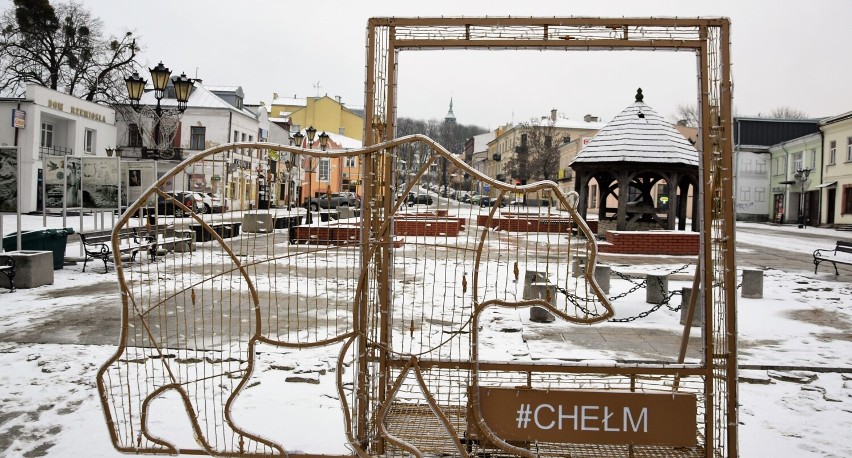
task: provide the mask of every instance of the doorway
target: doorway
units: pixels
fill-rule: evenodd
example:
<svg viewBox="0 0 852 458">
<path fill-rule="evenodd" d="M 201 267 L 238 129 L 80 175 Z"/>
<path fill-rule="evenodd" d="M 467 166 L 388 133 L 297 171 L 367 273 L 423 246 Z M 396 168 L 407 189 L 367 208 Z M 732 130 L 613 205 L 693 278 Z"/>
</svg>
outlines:
<svg viewBox="0 0 852 458">
<path fill-rule="evenodd" d="M 835 212 L 836 192 L 836 188 L 829 188 L 827 194 L 827 203 L 826 208 L 827 216 L 826 223 L 829 225 L 833 225 L 835 221 Z"/>
</svg>

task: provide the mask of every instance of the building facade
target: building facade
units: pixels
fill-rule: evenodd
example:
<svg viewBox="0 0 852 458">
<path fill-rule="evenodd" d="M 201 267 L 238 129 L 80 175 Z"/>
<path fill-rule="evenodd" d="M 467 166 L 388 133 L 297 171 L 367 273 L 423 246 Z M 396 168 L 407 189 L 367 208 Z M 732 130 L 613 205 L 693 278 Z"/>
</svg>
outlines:
<svg viewBox="0 0 852 458">
<path fill-rule="evenodd" d="M 269 109 L 269 117 L 279 122 L 287 121 L 292 132 L 303 130 L 312 126 L 319 132 L 324 131 L 329 134 L 336 134 L 363 141 L 364 119 L 361 111 L 347 107 L 342 101 L 340 97 L 332 98 L 325 96 L 320 97 L 294 98 L 280 97 L 275 93 Z"/>
<path fill-rule="evenodd" d="M 186 109 L 180 117 L 172 137 L 155 139 L 153 122 L 128 107 L 120 107 L 117 125 L 117 142 L 122 150 L 122 159 L 128 162 L 139 161 L 154 161 L 158 178 L 164 175 L 182 160 L 193 156 L 207 149 L 229 143 L 266 141 L 269 133 L 266 110 L 254 112 L 243 106 L 243 93 L 240 87 L 205 86 L 199 81 L 195 81 Z M 224 154 L 229 166 L 224 174 L 202 165 L 187 170 L 187 176 L 178 176 L 166 190 L 186 190 L 215 193 L 226 198 L 232 210 L 256 208 L 262 200 L 267 202 L 271 199 L 269 183 L 270 165 L 267 151 L 262 149 L 236 148 Z M 178 104 L 169 86 L 160 104 L 166 109 L 174 109 Z M 143 94 L 140 105 L 154 107 L 157 103 L 152 90 Z"/>
<path fill-rule="evenodd" d="M 736 117 L 734 121 L 734 175 L 736 195 L 736 219 L 744 221 L 768 221 L 770 213 L 770 205 L 774 205 L 775 193 L 770 194 L 771 188 L 771 179 L 770 164 L 771 160 L 770 147 L 783 142 L 808 135 L 819 131 L 819 119 L 803 120 Z"/>
<path fill-rule="evenodd" d="M 549 115 L 533 120 L 529 123 L 515 124 L 508 124 L 497 129 L 494 140 L 488 143 L 488 152 L 483 168 L 488 171 L 488 175 L 498 180 L 513 183 L 522 181 L 520 177 L 513 176 L 507 165 L 511 160 L 517 156 L 518 149 L 525 146 L 527 137 L 531 129 L 546 129 L 551 142 L 556 145 L 567 145 L 579 139 L 593 137 L 597 131 L 605 125 L 594 116 L 586 115 L 582 121 L 573 120 L 559 116 L 555 108 Z M 570 174 L 568 165 L 573 158 L 568 158 L 572 151 L 575 155 L 578 149 L 574 150 L 560 146 L 559 169 L 553 179 L 566 179 Z M 567 157 L 562 157 L 563 151 Z"/>
<path fill-rule="evenodd" d="M 82 100 L 73 96 L 33 84 L 27 84 L 24 98 L 0 99 L 0 109 L 7 119 L 0 124 L 0 144 L 6 153 L 17 147 L 17 157 L 13 158 L 9 153 L 4 154 L 0 168 L 0 211 L 16 211 L 17 181 L 21 184 L 20 209 L 23 213 L 42 209 L 46 199 L 42 191 L 46 165 L 51 159 L 72 157 L 77 158 L 107 157 L 106 149 L 116 146 L 116 114 L 113 108 Z"/>
<path fill-rule="evenodd" d="M 794 223 L 805 225 L 815 225 L 819 223 L 820 205 L 819 197 L 820 191 L 819 187 L 822 163 L 822 137 L 819 132 L 774 145 L 769 148 L 770 162 L 764 165 L 769 168 L 771 193 L 768 210 L 769 221 L 781 224 Z M 744 163 L 740 175 L 747 173 L 750 164 Z M 739 199 L 751 197 L 740 195 Z M 753 196 L 759 198 L 764 196 Z"/>
<path fill-rule="evenodd" d="M 823 161 L 821 183 L 817 186 L 820 194 L 820 200 L 823 210 L 820 219 L 821 223 L 834 226 L 841 226 L 852 225 L 852 111 L 825 119 L 819 124 L 823 137 Z"/>
</svg>

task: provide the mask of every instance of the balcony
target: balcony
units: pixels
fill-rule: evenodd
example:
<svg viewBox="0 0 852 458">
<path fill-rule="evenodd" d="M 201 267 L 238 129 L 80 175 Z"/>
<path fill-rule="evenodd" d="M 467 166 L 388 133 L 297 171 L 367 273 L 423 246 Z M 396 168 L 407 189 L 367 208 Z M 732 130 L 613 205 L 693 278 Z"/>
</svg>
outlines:
<svg viewBox="0 0 852 458">
<path fill-rule="evenodd" d="M 58 146 L 49 146 L 51 147 L 43 146 L 39 146 L 39 156 L 41 160 L 46 156 L 73 156 L 73 151 L 71 148 Z"/>
<path fill-rule="evenodd" d="M 141 150 L 141 156 L 143 159 L 166 160 L 174 160 L 178 161 L 183 160 L 183 148 L 177 148 L 171 147 L 161 151 L 144 147 Z"/>
</svg>

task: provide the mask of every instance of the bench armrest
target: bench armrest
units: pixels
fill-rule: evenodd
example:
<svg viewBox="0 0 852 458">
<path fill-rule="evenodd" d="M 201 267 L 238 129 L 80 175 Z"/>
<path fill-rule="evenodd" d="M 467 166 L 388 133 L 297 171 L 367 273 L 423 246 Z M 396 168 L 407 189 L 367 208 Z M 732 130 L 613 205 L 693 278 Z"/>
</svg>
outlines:
<svg viewBox="0 0 852 458">
<path fill-rule="evenodd" d="M 98 242 L 91 242 L 87 243 L 84 243 L 85 252 L 91 256 L 92 255 L 99 256 L 104 255 L 108 255 L 111 253 L 110 249 L 106 243 Z"/>
</svg>

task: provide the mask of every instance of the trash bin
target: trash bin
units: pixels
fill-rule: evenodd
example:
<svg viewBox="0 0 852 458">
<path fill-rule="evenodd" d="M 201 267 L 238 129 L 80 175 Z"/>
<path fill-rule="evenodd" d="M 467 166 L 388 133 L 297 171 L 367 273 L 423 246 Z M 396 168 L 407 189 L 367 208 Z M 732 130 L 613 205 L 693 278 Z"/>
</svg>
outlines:
<svg viewBox="0 0 852 458">
<path fill-rule="evenodd" d="M 54 270 L 62 269 L 64 264 L 64 258 L 67 241 L 67 236 L 74 233 L 74 228 L 66 227 L 68 228 L 47 229 L 32 231 L 25 231 L 21 232 L 21 250 L 46 251 L 52 251 L 53 255 L 53 266 Z M 3 237 L 3 249 L 6 251 L 13 251 L 17 249 L 17 233 L 13 233 Z"/>
</svg>

